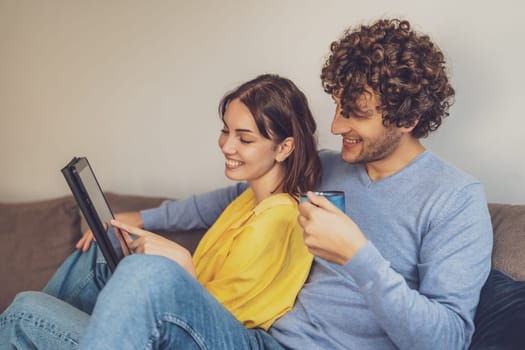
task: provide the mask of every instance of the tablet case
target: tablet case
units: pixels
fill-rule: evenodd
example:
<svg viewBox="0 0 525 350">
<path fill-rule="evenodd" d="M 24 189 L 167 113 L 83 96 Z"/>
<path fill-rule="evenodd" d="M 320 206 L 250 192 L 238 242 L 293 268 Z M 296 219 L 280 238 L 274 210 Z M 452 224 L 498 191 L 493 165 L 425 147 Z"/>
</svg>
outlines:
<svg viewBox="0 0 525 350">
<path fill-rule="evenodd" d="M 113 213 L 89 163 L 86 157 L 74 157 L 61 171 L 65 178 L 82 213 L 95 237 L 97 243 L 111 270 L 114 271 L 118 263 L 124 256 L 120 250 L 114 248 L 102 221 L 97 212 L 95 205 L 103 206 L 102 210 L 107 210 L 110 214 L 111 218 L 114 218 Z M 96 185 L 94 190 L 92 185 L 89 190 L 94 191 L 100 191 L 100 193 L 96 193 L 97 196 L 101 195 L 104 201 L 99 201 L 95 204 L 89 192 L 79 173 L 88 171 L 87 175 Z M 111 227 L 108 231 L 115 232 Z"/>
</svg>

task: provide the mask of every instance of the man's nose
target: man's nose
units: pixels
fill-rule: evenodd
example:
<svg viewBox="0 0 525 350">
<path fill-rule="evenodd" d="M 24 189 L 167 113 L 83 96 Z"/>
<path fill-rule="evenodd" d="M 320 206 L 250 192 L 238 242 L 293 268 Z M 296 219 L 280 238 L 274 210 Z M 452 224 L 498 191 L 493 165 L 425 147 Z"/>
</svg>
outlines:
<svg viewBox="0 0 525 350">
<path fill-rule="evenodd" d="M 344 134 L 352 130 L 350 118 L 346 118 L 341 115 L 338 111 L 336 111 L 331 125 L 331 133 L 335 135 L 339 135 Z"/>
</svg>

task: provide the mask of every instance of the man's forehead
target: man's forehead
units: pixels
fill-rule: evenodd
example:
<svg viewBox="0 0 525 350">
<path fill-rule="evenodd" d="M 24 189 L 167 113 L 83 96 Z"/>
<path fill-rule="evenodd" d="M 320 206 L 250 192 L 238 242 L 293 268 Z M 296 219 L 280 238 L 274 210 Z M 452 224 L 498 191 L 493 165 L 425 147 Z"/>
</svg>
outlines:
<svg viewBox="0 0 525 350">
<path fill-rule="evenodd" d="M 380 102 L 379 95 L 372 89 L 367 87 L 364 92 L 359 95 L 353 102 L 352 100 L 352 105 L 354 105 L 356 109 L 364 110 L 377 107 Z M 332 93 L 332 98 L 336 103 L 341 104 L 341 93 Z"/>
</svg>

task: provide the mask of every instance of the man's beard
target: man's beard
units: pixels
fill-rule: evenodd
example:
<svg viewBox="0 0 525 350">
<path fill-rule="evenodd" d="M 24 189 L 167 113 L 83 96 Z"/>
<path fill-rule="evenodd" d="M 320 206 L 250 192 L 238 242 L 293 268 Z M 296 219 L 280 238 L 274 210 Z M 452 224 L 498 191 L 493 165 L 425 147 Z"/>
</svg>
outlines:
<svg viewBox="0 0 525 350">
<path fill-rule="evenodd" d="M 364 139 L 363 142 L 364 147 L 363 147 L 355 159 L 345 159 L 343 151 L 343 159 L 350 163 L 368 163 L 381 160 L 385 158 L 393 152 L 398 146 L 403 134 L 395 127 L 386 128 L 382 135 L 373 140 L 367 140 L 366 145 Z"/>
</svg>

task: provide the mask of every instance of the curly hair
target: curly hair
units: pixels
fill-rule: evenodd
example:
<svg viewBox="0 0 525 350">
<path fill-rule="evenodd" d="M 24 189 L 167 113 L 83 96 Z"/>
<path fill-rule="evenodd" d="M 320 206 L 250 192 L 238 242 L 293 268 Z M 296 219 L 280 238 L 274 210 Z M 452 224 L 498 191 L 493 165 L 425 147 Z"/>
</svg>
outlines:
<svg viewBox="0 0 525 350">
<path fill-rule="evenodd" d="M 356 30 L 348 29 L 341 39 L 332 43 L 330 47 L 331 54 L 322 68 L 321 78 L 324 91 L 341 99 L 342 115 L 346 117 L 359 109 L 356 104 L 357 98 L 370 89 L 380 97 L 380 104 L 377 108 L 383 115 L 383 124 L 401 127 L 410 127 L 415 126 L 411 133 L 415 138 L 423 138 L 440 127 L 443 118 L 449 116 L 448 109 L 453 104 L 454 91 L 447 78 L 444 55 L 427 35 L 420 35 L 412 30 L 408 21 L 396 19 L 382 19 L 369 26 L 362 26 Z"/>
</svg>

